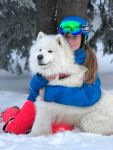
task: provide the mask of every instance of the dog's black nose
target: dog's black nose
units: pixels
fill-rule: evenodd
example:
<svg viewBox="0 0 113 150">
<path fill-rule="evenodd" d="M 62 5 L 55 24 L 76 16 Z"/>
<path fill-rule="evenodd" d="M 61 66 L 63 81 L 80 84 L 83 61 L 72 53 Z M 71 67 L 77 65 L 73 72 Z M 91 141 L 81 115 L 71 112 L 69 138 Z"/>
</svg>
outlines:
<svg viewBox="0 0 113 150">
<path fill-rule="evenodd" d="M 43 59 L 43 55 L 38 55 L 37 58 L 39 61 Z"/>
</svg>

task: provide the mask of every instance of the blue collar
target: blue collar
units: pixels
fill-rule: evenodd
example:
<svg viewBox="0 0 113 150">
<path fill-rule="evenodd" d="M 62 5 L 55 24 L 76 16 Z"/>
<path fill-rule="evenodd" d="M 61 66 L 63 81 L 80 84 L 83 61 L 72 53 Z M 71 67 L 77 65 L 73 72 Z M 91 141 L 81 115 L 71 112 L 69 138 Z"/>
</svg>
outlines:
<svg viewBox="0 0 113 150">
<path fill-rule="evenodd" d="M 74 51 L 75 61 L 77 63 L 81 65 L 85 62 L 86 56 L 86 50 L 84 49 L 78 49 Z"/>
</svg>

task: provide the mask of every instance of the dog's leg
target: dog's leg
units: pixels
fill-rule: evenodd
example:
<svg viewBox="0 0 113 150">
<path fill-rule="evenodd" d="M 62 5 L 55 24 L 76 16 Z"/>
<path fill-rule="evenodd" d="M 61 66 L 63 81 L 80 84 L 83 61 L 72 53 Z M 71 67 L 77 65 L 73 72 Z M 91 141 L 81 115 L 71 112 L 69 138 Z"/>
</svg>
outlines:
<svg viewBox="0 0 113 150">
<path fill-rule="evenodd" d="M 48 108 L 47 110 L 47 107 L 43 102 L 41 103 L 40 104 L 35 107 L 37 107 L 37 111 L 35 120 L 30 134 L 28 135 L 31 136 L 36 136 L 43 135 L 47 135 L 51 134 L 51 114 L 49 110 Z"/>
<path fill-rule="evenodd" d="M 113 118 L 112 118 L 108 115 L 98 111 L 94 112 L 91 112 L 93 113 L 88 114 L 81 120 L 80 124 L 80 128 L 85 132 L 97 133 L 98 134 L 109 135 L 113 134 Z"/>
</svg>

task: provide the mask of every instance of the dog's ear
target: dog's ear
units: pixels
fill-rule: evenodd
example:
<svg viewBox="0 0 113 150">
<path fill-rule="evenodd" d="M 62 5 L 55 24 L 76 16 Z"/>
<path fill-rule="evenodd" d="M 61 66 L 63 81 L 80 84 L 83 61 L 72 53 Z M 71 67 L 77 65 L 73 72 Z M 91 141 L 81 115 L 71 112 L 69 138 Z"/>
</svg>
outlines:
<svg viewBox="0 0 113 150">
<path fill-rule="evenodd" d="M 58 43 L 62 48 L 64 45 L 64 40 L 61 34 L 57 34 L 59 35 L 55 35 L 57 36 L 55 37 L 57 42 L 58 42 Z"/>
<path fill-rule="evenodd" d="M 40 39 L 46 35 L 46 34 L 41 31 L 38 33 L 38 35 L 37 39 Z"/>
</svg>

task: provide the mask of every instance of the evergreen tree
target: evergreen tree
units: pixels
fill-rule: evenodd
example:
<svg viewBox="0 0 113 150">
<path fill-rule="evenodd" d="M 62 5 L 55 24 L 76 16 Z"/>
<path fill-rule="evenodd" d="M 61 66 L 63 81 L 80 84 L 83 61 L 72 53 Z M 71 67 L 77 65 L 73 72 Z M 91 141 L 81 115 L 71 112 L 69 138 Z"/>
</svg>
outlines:
<svg viewBox="0 0 113 150">
<path fill-rule="evenodd" d="M 28 54 L 29 48 L 34 37 L 36 30 L 36 9 L 34 3 L 33 4 L 32 0 L 1 0 L 0 3 L 0 68 L 3 68 L 7 70 L 13 70 L 12 72 L 16 72 L 14 71 L 19 69 L 16 68 L 20 68 L 20 64 L 22 63 L 18 62 L 18 60 L 14 60 L 12 56 L 15 50 L 16 50 L 15 56 L 16 55 L 18 55 L 18 57 L 20 56 L 21 58 L 26 57 L 28 57 Z M 12 66 L 15 62 L 15 68 L 13 68 L 11 69 L 11 64 Z"/>
</svg>

